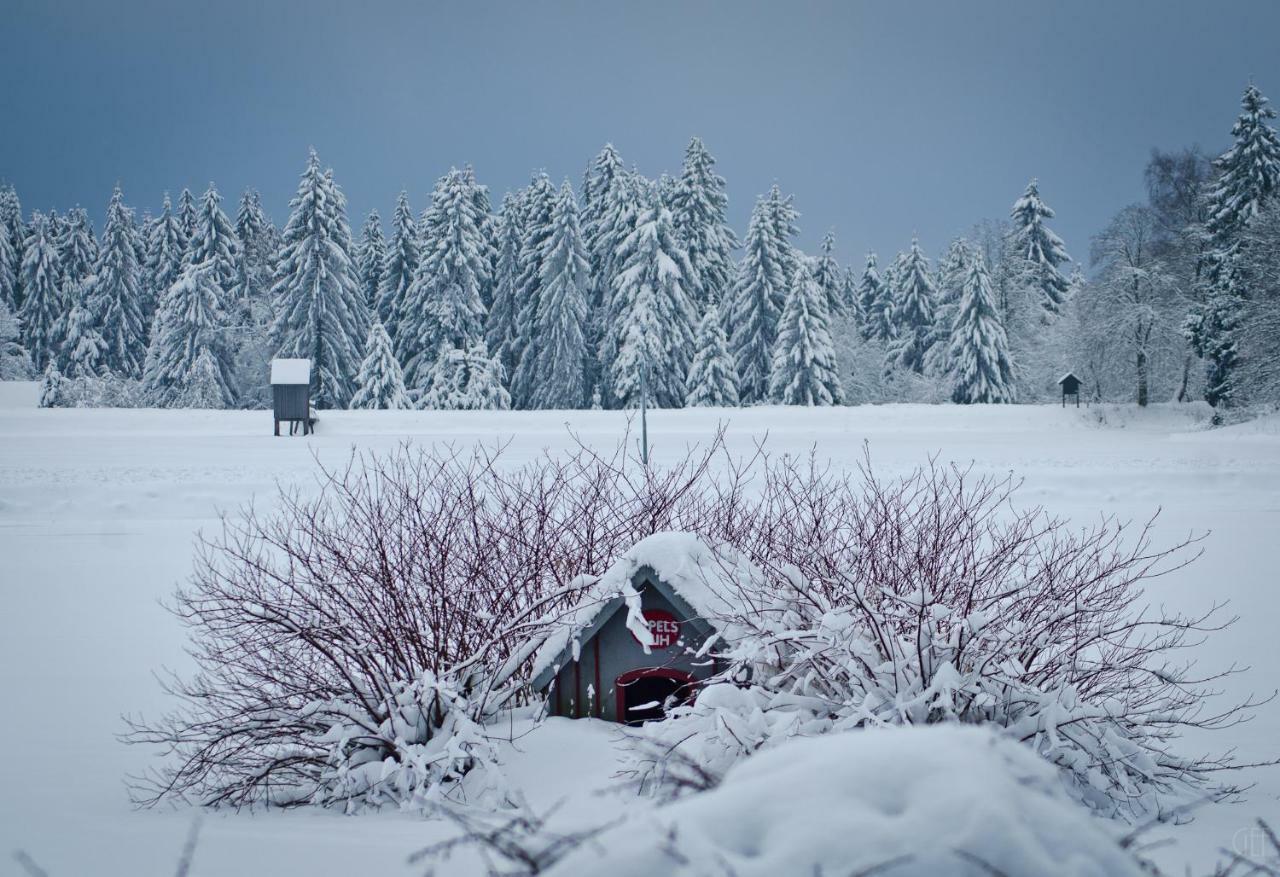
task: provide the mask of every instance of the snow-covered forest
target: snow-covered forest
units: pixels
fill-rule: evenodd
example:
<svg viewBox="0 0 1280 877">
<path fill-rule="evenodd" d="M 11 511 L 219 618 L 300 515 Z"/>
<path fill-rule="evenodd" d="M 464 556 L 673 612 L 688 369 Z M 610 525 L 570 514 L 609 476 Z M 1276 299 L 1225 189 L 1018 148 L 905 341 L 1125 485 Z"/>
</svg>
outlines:
<svg viewBox="0 0 1280 877">
<path fill-rule="evenodd" d="M 1154 151 L 1145 169 L 1148 201 L 1123 208 L 1089 241 L 1066 243 L 1052 229 L 1054 214 L 1035 179 L 1013 196 L 1007 218 L 981 219 L 949 241 L 912 241 L 900 252 L 841 266 L 830 231 L 813 254 L 795 245 L 802 211 L 778 184 L 757 197 L 743 235 L 727 224 L 728 185 L 701 139 L 690 141 L 678 176 L 644 177 L 610 144 L 589 162 L 579 185 L 535 173 L 526 188 L 505 194 L 497 206 L 471 166 L 451 169 L 438 180 L 420 214 L 401 191 L 387 225 L 375 210 L 353 232 L 342 187 L 313 150 L 280 228 L 251 189 L 230 206 L 214 184 L 138 214 L 117 185 L 99 232 L 83 207 L 26 211 L 14 187 L 0 188 L 0 378 L 42 377 L 41 402 L 48 406 L 259 408 L 267 404 L 267 362 L 277 354 L 313 360 L 313 400 L 320 408 L 628 408 L 646 397 L 655 406 L 830 405 L 894 401 L 977 403 L 1035 402 L 1056 399 L 1058 377 L 1073 371 L 1090 401 L 1206 401 L 1220 410 L 1280 402 L 1280 265 L 1280 145 L 1267 99 L 1250 83 L 1224 151 L 1214 159 L 1197 150 Z"/>
</svg>

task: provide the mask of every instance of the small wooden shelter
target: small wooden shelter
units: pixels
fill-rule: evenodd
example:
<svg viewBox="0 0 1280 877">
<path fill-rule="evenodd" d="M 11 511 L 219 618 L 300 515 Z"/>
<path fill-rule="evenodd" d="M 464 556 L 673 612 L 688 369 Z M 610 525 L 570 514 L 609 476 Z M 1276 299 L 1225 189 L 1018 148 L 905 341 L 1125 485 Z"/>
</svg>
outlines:
<svg viewBox="0 0 1280 877">
<path fill-rule="evenodd" d="M 548 714 L 573 718 L 592 718 L 635 724 L 662 718 L 668 707 L 693 700 L 702 682 L 718 671 L 715 660 L 705 647 L 718 633 L 696 606 L 705 601 L 705 590 L 688 575 L 690 564 L 680 562 L 683 549 L 706 550 L 688 534 L 657 534 L 641 542 L 616 563 L 586 595 L 563 632 L 543 643 L 534 660 L 533 687 L 547 696 Z"/>
<path fill-rule="evenodd" d="M 1076 407 L 1079 407 L 1080 401 L 1079 396 L 1080 392 L 1081 380 L 1072 373 L 1069 372 L 1057 381 L 1062 389 L 1062 407 L 1066 406 L 1068 396 L 1073 396 Z"/>
<path fill-rule="evenodd" d="M 280 422 L 289 422 L 289 435 L 295 435 L 300 424 L 303 436 L 313 432 L 314 418 L 311 412 L 310 395 L 311 361 L 307 359 L 273 359 L 271 363 L 270 376 L 273 398 L 274 436 L 280 436 Z"/>
</svg>

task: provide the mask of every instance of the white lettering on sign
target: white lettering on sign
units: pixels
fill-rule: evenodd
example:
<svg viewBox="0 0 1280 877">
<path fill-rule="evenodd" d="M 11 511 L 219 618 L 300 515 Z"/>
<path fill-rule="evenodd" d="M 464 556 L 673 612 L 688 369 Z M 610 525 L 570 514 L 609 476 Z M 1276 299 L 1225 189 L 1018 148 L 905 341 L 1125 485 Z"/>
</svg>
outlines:
<svg viewBox="0 0 1280 877">
<path fill-rule="evenodd" d="M 650 634 L 652 648 L 668 648 L 678 643 L 681 627 L 680 622 L 672 615 L 664 610 L 653 609 L 651 610 L 643 610 L 642 614 Z"/>
</svg>

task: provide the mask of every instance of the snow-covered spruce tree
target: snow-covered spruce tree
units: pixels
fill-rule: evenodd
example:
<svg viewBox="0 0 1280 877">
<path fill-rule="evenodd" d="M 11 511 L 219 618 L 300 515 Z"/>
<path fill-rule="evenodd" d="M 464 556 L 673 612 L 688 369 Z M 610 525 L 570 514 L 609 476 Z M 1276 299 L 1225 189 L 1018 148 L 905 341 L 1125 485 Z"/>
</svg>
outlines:
<svg viewBox="0 0 1280 877">
<path fill-rule="evenodd" d="M 187 265 L 203 264 L 212 268 L 214 281 L 222 293 L 224 304 L 229 308 L 235 298 L 237 282 L 237 262 L 240 246 L 229 218 L 220 206 L 222 199 L 214 183 L 210 182 L 197 207 L 194 230 L 189 239 L 186 260 Z"/>
<path fill-rule="evenodd" d="M 519 274 L 516 283 L 516 299 L 518 303 L 515 325 L 516 336 L 512 348 L 514 369 L 510 377 L 512 404 L 517 408 L 531 408 L 540 379 L 537 369 L 539 342 L 536 332 L 538 315 L 542 302 L 543 264 L 553 229 L 556 190 L 545 173 L 539 173 L 532 179 L 524 194 Z"/>
<path fill-rule="evenodd" d="M 189 189 L 184 187 L 179 196 L 177 206 L 177 216 L 184 232 L 186 241 L 190 241 L 195 232 L 198 221 L 198 210 L 195 197 Z"/>
<path fill-rule="evenodd" d="M 830 332 L 824 292 L 814 278 L 808 266 L 802 263 L 797 268 L 779 323 L 773 352 L 769 391 L 771 401 L 781 404 L 815 406 L 842 404 L 843 394 Z"/>
<path fill-rule="evenodd" d="M 122 189 L 117 185 L 109 202 L 100 248 L 100 254 L 90 286 L 88 305 L 93 314 L 95 327 L 105 343 L 104 365 L 112 374 L 129 379 L 140 377 L 147 347 L 147 330 L 143 319 L 141 293 L 141 268 L 138 257 L 139 245 L 132 210 L 124 205 Z"/>
<path fill-rule="evenodd" d="M 592 305 L 591 326 L 589 345 L 595 354 L 592 366 L 593 397 L 599 397 L 604 408 L 618 407 L 620 403 L 613 386 L 613 364 L 617 356 L 617 334 L 614 330 L 620 318 L 619 302 L 616 297 L 616 278 L 621 266 L 621 246 L 638 226 L 641 215 L 654 200 L 653 186 L 639 172 L 629 172 L 617 178 L 612 188 L 606 192 L 605 214 L 595 245 L 609 251 L 602 263 L 602 276 L 608 279 L 608 286 L 602 288 L 603 279 L 597 276 L 595 283 L 599 297 Z"/>
<path fill-rule="evenodd" d="M 868 254 L 865 267 L 858 288 L 858 294 L 864 316 L 863 327 L 863 338 L 887 343 L 893 339 L 895 330 L 893 287 L 882 278 L 877 267 L 877 255 L 873 252 Z"/>
<path fill-rule="evenodd" d="M 55 363 L 50 362 L 44 370 L 39 385 L 38 406 L 44 408 L 61 407 L 65 405 L 67 401 L 68 383 L 58 369 Z"/>
<path fill-rule="evenodd" d="M 613 403 L 609 381 L 609 368 L 614 354 L 611 307 L 617 248 L 634 227 L 639 205 L 635 203 L 634 175 L 626 169 L 622 159 L 611 143 L 606 145 L 588 167 L 583 182 L 581 224 L 590 267 L 591 291 L 588 302 L 588 382 L 591 394 L 607 406 Z"/>
<path fill-rule="evenodd" d="M 513 372 L 519 306 L 517 292 L 523 235 L 521 199 L 519 195 L 509 193 L 504 196 L 497 224 L 498 257 L 496 262 L 493 301 L 486 318 L 485 335 L 487 347 L 499 362 L 508 376 Z"/>
<path fill-rule="evenodd" d="M 481 288 L 486 283 L 490 266 L 487 257 L 481 228 L 484 217 L 477 212 L 474 196 L 474 184 L 465 173 L 454 168 L 436 182 L 432 197 L 432 205 L 423 218 L 421 259 L 400 313 L 398 342 L 407 385 L 418 393 L 426 390 L 434 357 L 444 344 L 466 351 L 482 340 L 486 311 L 481 296 Z"/>
<path fill-rule="evenodd" d="M 3 217 L 0 215 L 0 302 L 13 311 L 18 307 L 20 297 L 18 284 L 21 270 L 20 258 L 3 223 Z M 0 190 L 0 198 L 3 198 L 5 190 Z"/>
<path fill-rule="evenodd" d="M 1192 343 L 1205 361 L 1205 400 L 1214 407 L 1229 407 L 1238 400 L 1236 370 L 1240 362 L 1239 349 L 1239 337 L 1244 311 L 1244 301 L 1239 289 L 1239 273 L 1236 259 L 1229 255 L 1218 268 L 1217 276 L 1199 320 L 1188 334 Z"/>
<path fill-rule="evenodd" d="M 510 395 L 503 385 L 502 367 L 495 357 L 490 357 L 483 341 L 464 351 L 449 345 L 443 345 L 434 360 L 428 375 L 427 389 L 422 395 L 420 407 L 431 409 L 477 410 L 505 410 L 511 407 Z"/>
<path fill-rule="evenodd" d="M 76 207 L 69 211 L 58 241 L 58 249 L 60 264 L 60 274 L 65 292 L 69 293 L 71 285 L 79 287 L 93 274 L 100 254 L 100 248 L 94 236 L 87 212 L 84 208 Z"/>
<path fill-rule="evenodd" d="M 395 357 L 393 347 L 387 332 L 379 321 L 373 320 L 366 346 L 366 354 L 357 377 L 358 388 L 349 406 L 354 409 L 407 409 L 413 406 L 405 387 L 402 371 Z"/>
<path fill-rule="evenodd" d="M 928 260 L 920 247 L 918 239 L 913 238 L 911 247 L 907 254 L 897 278 L 898 285 L 893 316 L 895 336 L 889 347 L 889 358 L 900 367 L 922 375 L 924 371 L 936 317 L 936 291 Z"/>
<path fill-rule="evenodd" d="M 283 233 L 283 245 L 277 267 L 274 289 L 276 313 L 271 332 L 281 355 L 308 358 L 312 363 L 312 400 L 318 408 L 344 408 L 352 395 L 368 327 L 368 313 L 358 287 L 351 255 L 351 238 L 345 215 L 345 200 L 331 178 L 321 171 L 320 159 L 313 148 L 291 204 L 291 213 Z"/>
<path fill-rule="evenodd" d="M 819 255 L 813 259 L 810 269 L 814 280 L 822 290 L 828 314 L 834 319 L 845 315 L 847 309 L 846 276 L 834 256 L 834 232 L 828 231 L 824 236 L 820 246 Z"/>
<path fill-rule="evenodd" d="M 33 372 L 30 356 L 21 342 L 21 329 L 20 322 L 6 301 L 0 300 L 0 381 L 30 380 Z M 5 245 L 4 235 L 0 233 L 0 249 Z"/>
<path fill-rule="evenodd" d="M 392 236 L 387 249 L 374 305 L 377 316 L 394 342 L 398 333 L 398 320 L 420 260 L 419 231 L 405 191 L 401 191 L 398 197 L 392 223 Z"/>
<path fill-rule="evenodd" d="M 65 318 L 61 348 L 57 361 L 60 372 L 67 377 L 74 379 L 103 377 L 106 372 L 107 346 L 97 328 L 93 310 L 90 304 L 90 287 L 84 283 L 68 283 L 63 299 L 71 307 Z"/>
<path fill-rule="evenodd" d="M 0 295 L 16 314 L 24 301 L 21 289 L 23 260 L 27 230 L 19 197 L 15 189 L 11 186 L 0 186 L 0 237 L 5 238 L 5 244 L 0 244 Z M 12 271 L 6 274 L 6 265 Z"/>
<path fill-rule="evenodd" d="M 225 382 L 225 376 L 215 358 L 208 349 L 202 349 L 199 354 L 186 378 L 184 386 L 173 402 L 172 407 L 190 409 L 218 409 L 226 407 L 227 392 Z"/>
<path fill-rule="evenodd" d="M 1255 217 L 1280 183 L 1280 140 L 1275 129 L 1268 122 L 1276 117 L 1276 112 L 1257 88 L 1250 82 L 1241 99 L 1242 111 L 1232 129 L 1234 144 L 1213 163 L 1219 175 L 1207 194 L 1208 210 L 1207 229 L 1219 250 L 1233 244 L 1240 229 Z"/>
<path fill-rule="evenodd" d="M 194 394 L 209 402 L 209 362 L 213 366 L 218 392 L 218 402 L 203 407 L 224 408 L 235 400 L 233 356 L 228 339 L 229 318 L 225 311 L 215 265 L 210 262 L 186 266 L 179 278 L 166 292 L 157 315 L 156 328 L 148 353 L 144 389 L 150 403 L 159 407 L 193 407 Z"/>
<path fill-rule="evenodd" d="M 650 405 L 675 408 L 684 404 L 695 329 L 695 305 L 686 287 L 692 269 L 672 225 L 670 211 L 656 204 L 639 215 L 637 227 L 619 247 L 620 266 L 615 279 L 614 299 L 618 320 L 615 330 L 617 355 L 613 362 L 611 383 L 614 396 L 623 408 L 639 405 L 641 381 L 646 379 Z"/>
<path fill-rule="evenodd" d="M 792 241 L 799 231 L 795 221 L 800 217 L 794 207 L 792 195 L 783 196 L 778 185 L 774 183 L 766 197 L 766 208 L 773 226 L 775 240 L 778 242 L 778 253 L 782 264 L 783 290 L 776 304 L 780 313 L 786 292 L 790 287 L 794 273 L 803 257 L 802 253 L 795 247 Z"/>
<path fill-rule="evenodd" d="M 1071 260 L 1060 237 L 1045 225 L 1045 220 L 1053 218 L 1055 214 L 1039 196 L 1037 179 L 1032 179 L 1021 197 L 1015 201 L 1010 214 L 1012 222 L 1009 239 L 1012 251 L 1022 262 L 1019 273 L 1021 283 L 1037 291 L 1040 305 L 1045 311 L 1055 314 L 1060 313 L 1067 299 L 1069 284 L 1060 267 Z"/>
<path fill-rule="evenodd" d="M 31 357 L 34 368 L 41 371 L 56 359 L 62 344 L 64 304 L 59 284 L 60 272 L 56 245 L 51 235 L 47 218 L 39 212 L 33 212 L 31 219 L 31 230 L 25 241 L 21 280 L 24 299 L 19 315 L 22 326 L 23 343 Z"/>
<path fill-rule="evenodd" d="M 157 313 L 167 291 L 180 277 L 186 254 L 187 240 L 181 220 L 173 211 L 169 194 L 165 193 L 160 215 L 155 218 L 149 229 L 147 254 L 144 273 L 144 285 L 148 291 Z M 147 315 L 154 318 L 154 313 Z"/>
<path fill-rule="evenodd" d="M 587 358 L 586 333 L 590 275 L 589 266 L 579 225 L 577 203 L 572 187 L 566 179 L 556 201 L 552 221 L 553 229 L 542 265 L 541 303 L 537 318 L 537 372 L 540 380 L 533 392 L 531 407 L 549 409 L 573 409 L 583 407 L 587 402 L 586 368 Z"/>
<path fill-rule="evenodd" d="M 953 240 L 939 262 L 935 283 L 937 295 L 934 322 L 929 334 L 926 357 L 926 372 L 939 377 L 945 377 L 950 366 L 949 354 L 951 334 L 959 308 L 968 267 L 968 243 L 963 237 Z"/>
<path fill-rule="evenodd" d="M 748 227 L 743 258 L 739 266 L 732 298 L 724 313 L 737 375 L 740 400 L 746 405 L 767 400 L 773 350 L 778 321 L 787 291 L 787 258 L 782 251 L 788 245 L 779 239 L 767 199 L 757 199 Z"/>
<path fill-rule="evenodd" d="M 243 407 L 267 407 L 270 392 L 265 366 L 275 351 L 269 334 L 274 306 L 271 293 L 278 242 L 278 232 L 263 210 L 259 193 L 250 189 L 243 193 L 237 210 L 235 230 L 238 245 L 235 255 L 235 283 L 223 308 L 230 327 L 228 348 L 232 355 L 232 385 L 237 393 L 236 403 Z"/>
<path fill-rule="evenodd" d="M 841 294 L 844 300 L 845 313 L 849 320 L 852 327 L 857 329 L 860 335 L 865 316 L 861 307 L 861 301 L 859 293 L 859 276 L 852 266 L 843 269 Z"/>
<path fill-rule="evenodd" d="M 970 255 L 965 283 L 950 342 L 950 373 L 954 381 L 952 400 L 961 404 L 984 403 L 1010 403 L 1015 401 L 1014 373 L 1008 350 L 1008 342 L 995 305 L 985 260 L 979 252 Z"/>
<path fill-rule="evenodd" d="M 498 235 L 497 218 L 493 212 L 488 187 L 477 183 L 473 166 L 466 164 L 462 170 L 463 180 L 471 195 L 473 213 L 478 217 L 479 234 L 481 243 L 481 256 L 486 268 L 480 287 L 480 297 L 487 313 L 492 304 L 496 290 L 498 254 Z"/>
<path fill-rule="evenodd" d="M 726 181 L 714 171 L 715 160 L 696 136 L 687 147 L 681 176 L 674 181 L 669 203 L 676 231 L 688 255 L 694 274 L 692 291 L 700 310 L 717 307 L 728 295 L 734 275 L 733 252 L 740 245 L 726 219 L 727 204 Z"/>
<path fill-rule="evenodd" d="M 386 260 L 386 246 L 379 212 L 375 208 L 369 214 L 363 226 L 357 252 L 357 262 L 360 286 L 367 305 L 370 309 L 376 309 L 378 294 Z"/>
<path fill-rule="evenodd" d="M 686 383 L 686 394 L 685 403 L 687 407 L 736 407 L 739 403 L 735 367 L 721 319 L 715 310 L 708 310 L 699 324 L 695 342 L 694 353 Z"/>
</svg>

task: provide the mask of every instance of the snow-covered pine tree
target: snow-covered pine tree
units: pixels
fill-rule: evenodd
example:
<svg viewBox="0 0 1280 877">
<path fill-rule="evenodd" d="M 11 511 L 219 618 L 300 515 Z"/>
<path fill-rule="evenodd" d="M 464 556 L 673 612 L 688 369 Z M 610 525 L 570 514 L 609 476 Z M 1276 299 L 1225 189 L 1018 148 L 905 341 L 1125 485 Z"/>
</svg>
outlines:
<svg viewBox="0 0 1280 877">
<path fill-rule="evenodd" d="M 831 318 L 843 317 L 846 311 L 845 275 L 834 256 L 834 232 L 828 231 L 824 236 L 820 246 L 819 255 L 812 260 L 811 271 L 814 280 L 823 291 L 827 312 Z"/>
<path fill-rule="evenodd" d="M 275 230 L 262 208 L 259 192 L 250 189 L 244 192 L 239 203 L 235 225 L 235 235 L 238 243 L 235 297 L 236 301 L 256 303 L 267 297 L 271 282 L 275 244 Z"/>
<path fill-rule="evenodd" d="M 237 262 L 240 248 L 235 231 L 228 217 L 220 206 L 222 198 L 211 181 L 197 208 L 194 230 L 189 239 L 185 265 L 206 265 L 212 269 L 214 281 L 222 292 L 224 306 L 231 308 L 237 294 Z"/>
<path fill-rule="evenodd" d="M 951 374 L 954 381 L 952 396 L 954 402 L 965 404 L 980 403 L 1011 403 L 1015 401 L 1014 371 L 1009 355 L 1006 334 L 1000 322 L 985 261 L 980 252 L 970 253 L 963 292 L 950 343 Z"/>
<path fill-rule="evenodd" d="M 184 187 L 179 196 L 177 207 L 177 215 L 187 241 L 191 239 L 195 232 L 198 221 L 198 211 L 195 199 L 191 191 Z"/>
<path fill-rule="evenodd" d="M 376 314 L 394 343 L 398 334 L 398 320 L 420 260 L 419 231 L 411 209 L 406 192 L 400 191 L 394 213 L 392 235 L 381 273 L 375 303 Z"/>
<path fill-rule="evenodd" d="M 167 191 L 164 196 L 161 213 L 154 220 L 149 228 L 147 254 L 144 273 L 145 278 L 144 287 L 149 290 L 148 299 L 156 310 L 143 316 L 153 319 L 167 291 L 179 278 L 185 258 L 187 243 L 183 226 L 179 217 L 174 214 L 170 198 Z M 156 329 L 152 327 L 153 336 Z"/>
<path fill-rule="evenodd" d="M 557 198 L 552 218 L 552 232 L 542 264 L 541 299 L 536 330 L 538 339 L 536 368 L 539 378 L 531 399 L 531 407 L 549 409 L 579 409 L 587 403 L 586 366 L 587 361 L 586 328 L 590 270 L 579 224 L 577 202 L 571 186 L 566 179 Z"/>
<path fill-rule="evenodd" d="M 107 345 L 97 328 L 94 314 L 89 302 L 90 288 L 86 283 L 69 283 L 64 298 L 70 305 L 70 310 L 66 316 L 58 363 L 59 370 L 66 376 L 72 378 L 96 378 L 106 374 Z"/>
<path fill-rule="evenodd" d="M 841 293 L 843 297 L 846 316 L 851 319 L 851 326 L 860 332 L 865 318 L 861 308 L 861 301 L 859 293 L 859 277 L 853 267 L 847 267 L 843 269 L 841 287 Z"/>
<path fill-rule="evenodd" d="M 731 302 L 724 314 L 738 381 L 738 393 L 743 404 L 767 401 L 774 344 L 781 310 L 785 301 L 788 258 L 783 251 L 787 245 L 779 239 L 769 198 L 759 198 L 753 209 L 746 236 L 744 256 L 739 265 Z"/>
<path fill-rule="evenodd" d="M 769 391 L 771 400 L 779 404 L 817 406 L 839 404 L 844 400 L 829 328 L 829 317 L 825 302 L 826 294 L 816 282 L 808 265 L 802 262 L 798 266 L 780 319 L 773 351 Z"/>
<path fill-rule="evenodd" d="M 2 222 L 4 217 L 0 217 L 0 303 L 6 306 L 12 313 L 17 307 L 20 300 L 18 285 L 21 269 L 20 259 Z M 1 197 L 4 190 L 0 190 Z"/>
<path fill-rule="evenodd" d="M 44 371 L 39 386 L 38 406 L 44 408 L 60 407 L 65 403 L 67 388 L 67 382 L 58 369 L 55 363 L 49 362 Z"/>
<path fill-rule="evenodd" d="M 219 409 L 227 407 L 227 393 L 225 385 L 225 376 L 222 372 L 216 359 L 208 349 L 202 349 L 193 364 L 181 392 L 176 396 L 171 407 L 190 409 Z"/>
<path fill-rule="evenodd" d="M 438 181 L 433 191 L 431 207 L 424 216 L 422 231 L 423 250 L 418 269 L 410 286 L 399 318 L 399 352 L 404 363 L 406 385 L 415 390 L 425 391 L 434 355 L 446 344 L 461 350 L 470 349 L 483 338 L 486 311 L 479 292 L 487 280 L 489 268 L 481 227 L 483 218 L 476 209 L 474 186 L 465 173 L 454 168 Z"/>
<path fill-rule="evenodd" d="M 144 376 L 144 390 L 152 404 L 162 407 L 190 407 L 190 389 L 198 384 L 201 393 L 207 396 L 205 366 L 197 362 L 204 356 L 215 365 L 219 395 L 219 404 L 206 406 L 221 408 L 231 404 L 235 397 L 232 351 L 228 339 L 229 318 L 225 310 L 217 280 L 217 268 L 212 262 L 186 266 L 179 278 L 166 292 L 159 309 Z"/>
<path fill-rule="evenodd" d="M 18 194 L 12 186 L 0 186 L 0 237 L 4 237 L 8 247 L 0 243 L 0 260 L 9 259 L 7 263 L 11 271 L 11 277 L 7 282 L 4 264 L 0 264 L 0 297 L 9 304 L 14 313 L 18 312 L 23 302 L 21 287 L 22 277 L 22 267 L 27 231 Z M 5 252 L 11 252 L 11 256 L 5 256 Z"/>
<path fill-rule="evenodd" d="M 30 356 L 21 342 L 21 327 L 18 319 L 6 301 L 0 300 L 0 380 L 6 381 L 27 380 L 31 377 L 33 371 Z M 0 249 L 7 244 L 7 237 L 0 228 Z"/>
<path fill-rule="evenodd" d="M 786 293 L 790 288 L 793 276 L 803 256 L 791 241 L 800 232 L 796 224 L 799 214 L 794 208 L 792 195 L 783 196 L 778 185 L 774 183 L 767 196 L 766 201 L 778 246 L 779 257 L 782 263 L 782 272 L 784 287 L 776 302 L 779 313 L 784 305 Z"/>
<path fill-rule="evenodd" d="M 556 198 L 556 190 L 544 172 L 534 176 L 523 198 L 521 258 L 520 269 L 516 284 L 516 336 L 512 347 L 514 370 L 511 376 L 511 395 L 513 405 L 518 408 L 531 408 L 540 380 L 537 370 L 539 340 L 536 333 L 537 315 L 541 307 L 543 264 L 553 230 L 553 216 Z"/>
<path fill-rule="evenodd" d="M 466 351 L 445 344 L 436 355 L 430 369 L 427 388 L 421 399 L 421 407 L 429 409 L 464 410 L 504 410 L 510 407 L 510 395 L 502 384 L 501 366 L 495 357 L 490 357 L 482 341 Z"/>
<path fill-rule="evenodd" d="M 60 274 L 58 253 L 47 218 L 39 212 L 32 212 L 31 229 L 25 241 L 21 277 L 24 298 L 20 314 L 23 343 L 30 355 L 35 369 L 41 372 L 56 359 L 62 343 L 64 306 L 59 283 Z"/>
<path fill-rule="evenodd" d="M 498 239 L 497 218 L 493 212 L 488 187 L 477 182 L 473 167 L 469 163 L 462 168 L 463 179 L 471 194 L 474 214 L 478 217 L 478 222 L 481 244 L 482 258 L 487 270 L 481 284 L 480 297 L 487 313 L 493 302 L 497 283 Z"/>
<path fill-rule="evenodd" d="M 611 383 L 615 399 L 624 407 L 633 407 L 639 403 L 642 377 L 647 380 L 649 403 L 657 407 L 680 407 L 684 404 L 695 331 L 695 305 L 686 286 L 692 276 L 692 268 L 673 227 L 670 211 L 657 203 L 640 213 L 636 229 L 619 246 L 619 270 L 615 278 L 614 305 L 619 320 L 616 329 L 616 357 L 613 362 Z"/>
<path fill-rule="evenodd" d="M 132 210 L 125 205 L 121 188 L 117 185 L 108 206 L 99 255 L 88 294 L 88 306 L 93 314 L 95 327 L 106 345 L 102 362 L 111 373 L 126 378 L 140 378 L 147 347 L 147 330 L 143 319 L 141 293 L 141 268 L 138 258 L 139 248 Z"/>
<path fill-rule="evenodd" d="M 946 252 L 939 261 L 935 284 L 937 296 L 934 321 L 929 335 L 926 359 L 926 372 L 939 377 L 945 376 L 950 365 L 949 353 L 951 336 L 967 276 L 968 244 L 964 238 L 957 238 L 950 243 Z"/>
<path fill-rule="evenodd" d="M 1055 314 L 1060 313 L 1069 292 L 1069 284 L 1060 267 L 1070 259 L 1061 238 L 1046 225 L 1045 221 L 1054 217 L 1055 213 L 1041 198 L 1038 189 L 1038 180 L 1032 179 L 1021 197 L 1015 201 L 1010 214 L 1012 221 L 1010 236 L 1011 250 L 1023 263 L 1019 272 L 1023 283 L 1037 290 L 1040 305 L 1048 312 Z"/>
<path fill-rule="evenodd" d="M 1207 194 L 1208 210 L 1207 228 L 1219 250 L 1224 249 L 1233 243 L 1240 229 L 1256 215 L 1280 183 L 1280 139 L 1268 120 L 1276 118 L 1276 112 L 1257 88 L 1250 82 L 1241 99 L 1242 111 L 1232 129 L 1234 144 L 1213 163 L 1219 175 Z"/>
<path fill-rule="evenodd" d="M 898 288 L 893 315 L 895 336 L 889 347 L 889 358 L 900 367 L 919 374 L 923 373 L 935 323 L 935 304 L 936 292 L 928 260 L 920 247 L 918 239 L 913 238 L 911 247 L 903 261 L 897 277 Z"/>
<path fill-rule="evenodd" d="M 386 246 L 379 213 L 375 208 L 369 214 L 362 228 L 357 254 L 360 287 L 367 305 L 371 309 L 376 308 L 378 297 L 377 293 L 380 286 L 386 259 Z"/>
<path fill-rule="evenodd" d="M 60 263 L 60 275 L 63 282 L 64 292 L 69 293 L 71 285 L 81 287 L 93 272 L 99 257 L 100 249 L 97 241 L 94 236 L 87 212 L 84 208 L 76 207 L 69 211 L 58 242 L 58 248 Z"/>
<path fill-rule="evenodd" d="M 330 175 L 322 172 L 319 158 L 313 148 L 291 204 L 291 213 L 283 233 L 283 242 L 273 290 L 277 306 L 271 333 L 282 356 L 309 358 L 312 364 L 312 400 L 318 408 L 344 408 L 352 396 L 370 318 L 357 285 L 351 254 L 351 237 L 345 214 L 345 200 Z"/>
<path fill-rule="evenodd" d="M 733 407 L 739 404 L 736 373 L 733 359 L 729 352 L 728 339 L 721 324 L 721 320 L 716 310 L 708 310 L 699 324 L 695 341 L 693 358 L 686 381 L 685 406 L 690 407 Z"/>
<path fill-rule="evenodd" d="M 681 175 L 674 181 L 670 197 L 670 205 L 675 229 L 687 253 L 694 272 L 695 298 L 700 310 L 716 307 L 728 296 L 734 271 L 732 252 L 740 245 L 727 222 L 727 206 L 726 181 L 714 171 L 715 160 L 696 136 L 687 147 Z"/>
<path fill-rule="evenodd" d="M 864 317 L 862 328 L 863 337 L 868 340 L 874 340 L 887 343 L 893 339 L 895 331 L 895 323 L 893 293 L 893 286 L 882 278 L 877 267 L 877 255 L 873 252 L 867 255 L 866 264 L 858 288 L 859 301 Z"/>
<path fill-rule="evenodd" d="M 350 407 L 354 409 L 409 409 L 413 406 L 405 387 L 402 371 L 395 357 L 391 341 L 380 321 L 373 321 L 366 344 L 366 353 L 357 378 L 358 389 L 352 399 Z"/>
<path fill-rule="evenodd" d="M 521 199 L 518 195 L 510 193 L 504 196 L 497 226 L 498 246 L 493 302 L 486 319 L 485 335 L 487 348 L 492 351 L 503 367 L 504 373 L 511 374 L 514 364 L 513 357 L 517 334 L 516 322 L 518 313 L 517 287 L 523 235 Z"/>
</svg>

